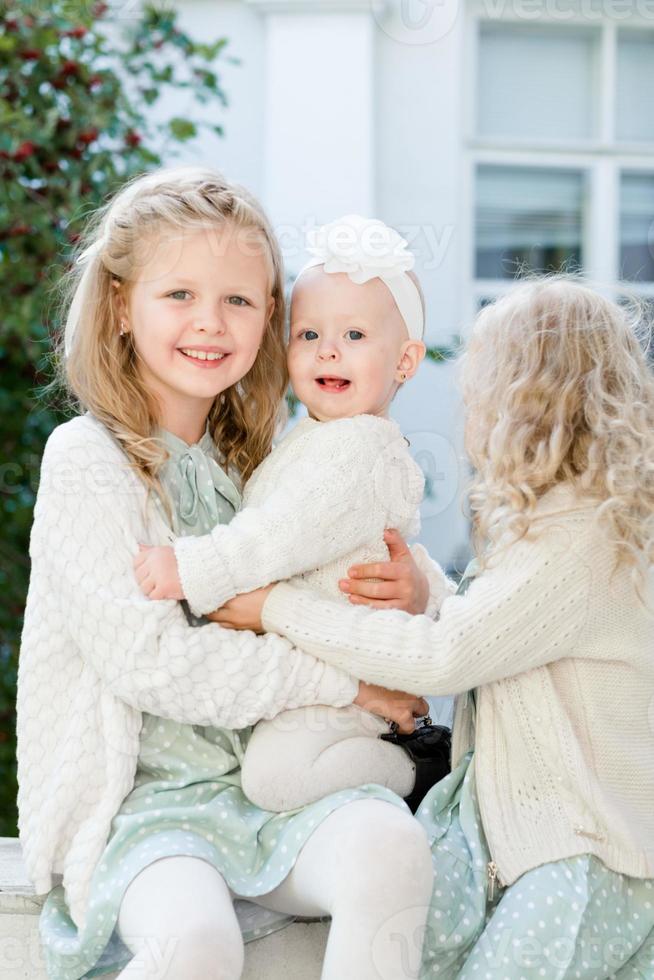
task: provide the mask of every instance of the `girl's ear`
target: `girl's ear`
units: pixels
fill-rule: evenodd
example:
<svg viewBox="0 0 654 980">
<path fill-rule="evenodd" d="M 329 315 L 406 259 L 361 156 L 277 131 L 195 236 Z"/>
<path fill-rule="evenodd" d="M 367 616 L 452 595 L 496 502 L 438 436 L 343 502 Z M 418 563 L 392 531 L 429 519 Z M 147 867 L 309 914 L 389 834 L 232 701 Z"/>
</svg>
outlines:
<svg viewBox="0 0 654 980">
<path fill-rule="evenodd" d="M 266 326 L 269 324 L 274 312 L 276 303 L 275 304 L 275 299 L 272 295 L 268 302 L 267 309 L 267 313 Z"/>
<path fill-rule="evenodd" d="M 421 362 L 424 358 L 426 354 L 426 346 L 422 341 L 408 340 L 402 345 L 401 354 L 396 371 L 396 379 L 398 382 L 403 381 L 414 376 Z"/>
</svg>

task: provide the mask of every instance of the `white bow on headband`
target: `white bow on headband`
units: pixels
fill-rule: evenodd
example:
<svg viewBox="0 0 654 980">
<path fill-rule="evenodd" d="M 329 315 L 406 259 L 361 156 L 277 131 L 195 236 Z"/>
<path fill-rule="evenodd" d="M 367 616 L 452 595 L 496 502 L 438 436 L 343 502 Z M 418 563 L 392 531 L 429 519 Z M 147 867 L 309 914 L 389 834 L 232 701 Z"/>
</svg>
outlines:
<svg viewBox="0 0 654 980">
<path fill-rule="evenodd" d="M 424 333 L 424 317 L 421 299 L 415 282 L 405 273 L 414 267 L 415 258 L 407 248 L 407 242 L 393 229 L 378 219 L 370 219 L 357 215 L 348 215 L 316 229 L 311 229 L 307 235 L 307 251 L 313 256 L 302 268 L 296 280 L 309 268 L 322 264 L 326 273 L 345 272 L 354 283 L 363 284 L 373 278 L 380 278 L 391 292 L 412 340 L 422 340 Z"/>
</svg>

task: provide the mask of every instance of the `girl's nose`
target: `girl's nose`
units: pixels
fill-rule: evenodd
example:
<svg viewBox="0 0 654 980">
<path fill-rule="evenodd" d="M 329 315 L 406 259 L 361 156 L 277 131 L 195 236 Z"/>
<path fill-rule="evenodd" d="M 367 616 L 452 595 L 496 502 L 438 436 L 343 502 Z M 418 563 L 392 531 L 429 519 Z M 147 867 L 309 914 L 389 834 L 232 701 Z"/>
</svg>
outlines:
<svg viewBox="0 0 654 980">
<path fill-rule="evenodd" d="M 320 347 L 318 351 L 318 358 L 321 360 L 333 360 L 337 359 L 338 355 L 337 351 L 335 347 L 331 345 L 325 345 Z"/>
<path fill-rule="evenodd" d="M 196 323 L 196 329 L 214 335 L 221 335 L 225 333 L 226 324 L 223 310 L 209 309 L 200 314 Z"/>
</svg>

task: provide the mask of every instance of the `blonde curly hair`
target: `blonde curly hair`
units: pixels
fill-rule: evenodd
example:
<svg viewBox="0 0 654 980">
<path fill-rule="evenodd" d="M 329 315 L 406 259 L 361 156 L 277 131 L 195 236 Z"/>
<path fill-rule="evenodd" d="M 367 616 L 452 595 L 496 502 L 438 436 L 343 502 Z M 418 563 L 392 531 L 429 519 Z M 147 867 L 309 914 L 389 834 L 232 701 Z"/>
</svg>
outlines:
<svg viewBox="0 0 654 980">
<path fill-rule="evenodd" d="M 654 376 L 646 358 L 651 335 L 645 304 L 633 297 L 618 306 L 575 275 L 530 276 L 480 312 L 461 362 L 461 383 L 466 410 L 465 448 L 475 470 L 469 492 L 474 547 L 483 568 L 488 557 L 529 534 L 537 500 L 556 484 L 566 480 L 580 493 L 596 500 L 596 518 L 616 547 L 616 567 L 626 563 L 642 602 L 646 591 L 645 584 L 654 559 Z M 500 546 L 498 541 L 507 532 L 506 541 Z"/>
<path fill-rule="evenodd" d="M 231 227 L 256 237 L 268 257 L 270 289 L 275 305 L 254 364 L 243 379 L 217 397 L 208 414 L 209 429 L 224 466 L 236 468 L 244 482 L 270 451 L 274 435 L 285 414 L 283 397 L 288 384 L 284 338 L 285 312 L 283 264 L 278 242 L 260 203 L 245 189 L 212 168 L 185 166 L 163 168 L 131 178 L 106 205 L 92 215 L 79 242 L 78 259 L 61 282 L 61 312 L 65 327 L 54 340 L 55 382 L 66 392 L 69 408 L 78 413 L 89 410 L 115 437 L 149 491 L 157 491 L 171 519 L 170 504 L 157 473 L 170 455 L 162 442 L 153 436 L 159 413 L 152 394 L 141 381 L 131 331 L 122 337 L 117 329 L 120 316 L 115 280 L 121 284 L 120 291 L 128 298 L 143 245 L 153 233 L 164 234 L 168 231 Z"/>
</svg>

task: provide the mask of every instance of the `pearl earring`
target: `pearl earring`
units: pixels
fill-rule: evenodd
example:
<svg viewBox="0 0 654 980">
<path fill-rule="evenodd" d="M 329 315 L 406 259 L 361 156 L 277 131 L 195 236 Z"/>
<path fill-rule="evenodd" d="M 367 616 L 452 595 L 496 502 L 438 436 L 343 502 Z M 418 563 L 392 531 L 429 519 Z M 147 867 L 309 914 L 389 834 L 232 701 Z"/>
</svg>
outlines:
<svg viewBox="0 0 654 980">
<path fill-rule="evenodd" d="M 404 382 L 406 381 L 406 373 L 402 373 L 401 376 L 401 381 Z"/>
<path fill-rule="evenodd" d="M 121 336 L 125 334 L 126 332 L 124 328 L 124 321 L 122 318 L 120 321 L 120 325 L 121 329 L 120 330 L 120 334 Z"/>
</svg>

